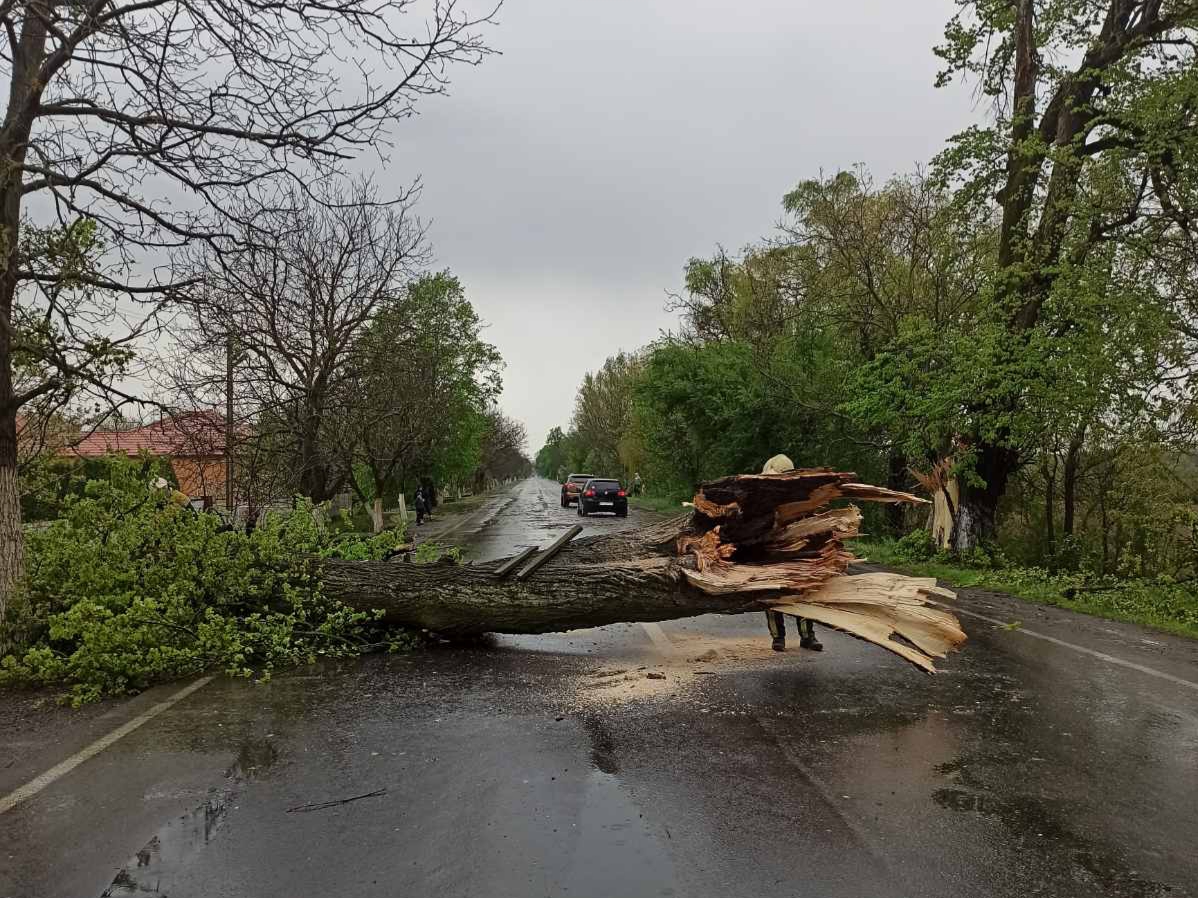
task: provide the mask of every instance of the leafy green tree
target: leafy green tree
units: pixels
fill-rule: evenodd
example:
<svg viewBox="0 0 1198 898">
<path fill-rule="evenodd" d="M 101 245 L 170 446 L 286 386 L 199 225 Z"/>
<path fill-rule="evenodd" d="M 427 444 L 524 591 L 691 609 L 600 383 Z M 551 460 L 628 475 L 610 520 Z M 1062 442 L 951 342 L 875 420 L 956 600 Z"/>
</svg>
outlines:
<svg viewBox="0 0 1198 898">
<path fill-rule="evenodd" d="M 356 654 L 371 645 L 396 644 L 410 637 L 377 632 L 371 614 L 354 611 L 323 597 L 320 580 L 320 558 L 380 559 L 404 540 L 402 529 L 369 539 L 335 534 L 304 504 L 286 515 L 267 515 L 251 533 L 225 527 L 218 516 L 196 512 L 154 485 L 155 471 L 142 463 L 115 458 L 104 461 L 105 476 L 89 481 L 81 494 L 67 497 L 61 519 L 30 533 L 30 571 L 27 587 L 0 632 L 1 653 L 0 681 L 68 686 L 74 703 L 143 690 L 157 681 L 191 675 L 213 667 L 244 676 L 323 657 Z"/>
<path fill-rule="evenodd" d="M 567 465 L 567 457 L 566 436 L 560 427 L 556 426 L 550 429 L 545 445 L 538 451 L 535 461 L 535 468 L 542 477 L 553 479 L 559 478 L 563 470 Z"/>
<path fill-rule="evenodd" d="M 632 424 L 632 399 L 634 385 L 641 375 L 642 360 L 637 356 L 621 352 L 607 359 L 598 371 L 586 374 L 578 390 L 571 425 L 571 437 L 585 453 L 578 466 L 590 473 L 602 476 L 616 476 L 625 469 L 621 455 L 621 445 Z M 628 450 L 628 443 L 624 442 L 624 449 Z"/>
<path fill-rule="evenodd" d="M 383 496 L 388 487 L 402 489 L 408 477 L 455 473 L 472 469 L 480 462 L 482 430 L 478 420 L 501 390 L 499 351 L 481 338 L 483 323 L 467 299 L 460 281 L 447 271 L 415 279 L 400 296 L 384 301 L 350 354 L 349 373 L 342 378 L 341 420 L 335 429 L 344 435 L 344 446 L 359 474 L 351 480 L 355 491 L 371 508 L 375 532 L 383 531 Z"/>
<path fill-rule="evenodd" d="M 962 201 L 992 210 L 998 219 L 997 268 L 987 305 L 991 313 L 970 342 L 979 350 L 967 358 L 974 374 L 955 374 L 953 391 L 965 412 L 959 432 L 964 472 L 954 543 L 963 550 L 994 535 L 999 504 L 1011 479 L 1036 444 L 1043 399 L 1070 387 L 1070 363 L 1085 364 L 1087 339 L 1075 340 L 1077 330 L 1096 332 L 1086 321 L 1105 316 L 1149 318 L 1172 304 L 1161 292 L 1169 274 L 1152 248 L 1186 244 L 1195 212 L 1195 166 L 1198 161 L 1198 74 L 1192 51 L 1198 36 L 1198 4 L 1181 0 L 1069 0 L 1051 3 L 1023 0 L 1008 4 L 961 0 L 938 53 L 945 63 L 941 84 L 958 77 L 972 78 L 994 101 L 991 123 L 961 132 L 936 162 L 942 176 L 959 184 Z M 1081 379 L 1106 402 L 1109 379 Z M 926 334 L 918 340 L 928 363 L 937 355 Z M 1146 355 L 1156 361 L 1162 352 L 1150 346 Z M 1113 353 L 1106 351 L 1098 364 L 1106 366 Z M 954 339 L 956 351 L 970 348 Z"/>
</svg>

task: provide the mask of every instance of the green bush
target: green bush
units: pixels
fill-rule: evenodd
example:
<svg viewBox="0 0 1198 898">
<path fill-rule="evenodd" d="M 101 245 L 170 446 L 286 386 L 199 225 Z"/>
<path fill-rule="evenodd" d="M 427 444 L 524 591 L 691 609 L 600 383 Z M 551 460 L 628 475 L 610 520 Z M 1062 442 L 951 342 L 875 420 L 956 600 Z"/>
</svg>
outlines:
<svg viewBox="0 0 1198 898">
<path fill-rule="evenodd" d="M 319 566 L 321 558 L 379 559 L 404 540 L 402 530 L 367 538 L 332 532 L 304 504 L 286 515 L 267 515 L 250 534 L 226 527 L 219 517 L 176 504 L 168 491 L 155 490 L 138 465 L 114 463 L 108 478 L 89 481 L 82 495 L 65 498 L 62 518 L 28 534 L 28 575 L 23 594 L 12 603 L 3 643 L 24 647 L 0 661 L 0 683 L 66 685 L 72 703 L 142 690 L 152 683 L 218 668 L 240 676 L 267 676 L 274 667 L 409 643 L 413 636 L 381 632 L 376 615 L 354 610 L 326 598 L 320 589 Z"/>
<path fill-rule="evenodd" d="M 925 561 L 934 557 L 937 553 L 937 548 L 932 538 L 931 532 L 926 529 L 921 528 L 912 531 L 893 543 L 892 551 L 898 560 L 913 561 Z"/>
</svg>

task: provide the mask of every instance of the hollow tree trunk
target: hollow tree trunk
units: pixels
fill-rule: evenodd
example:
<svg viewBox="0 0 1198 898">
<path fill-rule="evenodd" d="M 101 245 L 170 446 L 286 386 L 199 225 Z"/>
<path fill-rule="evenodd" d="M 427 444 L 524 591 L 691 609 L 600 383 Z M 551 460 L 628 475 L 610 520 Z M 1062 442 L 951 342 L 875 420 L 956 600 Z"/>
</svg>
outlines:
<svg viewBox="0 0 1198 898">
<path fill-rule="evenodd" d="M 325 561 L 321 580 L 326 594 L 360 610 L 382 610 L 385 622 L 423 628 L 453 636 L 487 633 L 544 633 L 630 621 L 658 621 L 711 613 L 733 613 L 771 608 L 821 621 L 885 647 L 930 671 L 933 657 L 942 657 L 966 638 L 951 613 L 926 605 L 930 596 L 952 596 L 930 580 L 883 574 L 844 577 L 853 557 L 842 541 L 857 535 L 862 515 L 855 507 L 827 508 L 831 501 L 842 498 L 886 502 L 923 502 L 912 495 L 857 483 L 853 474 L 820 469 L 768 475 L 742 475 L 704 484 L 694 498 L 694 513 L 642 529 L 576 540 L 524 581 L 496 576 L 505 559 L 482 565 L 418 565 L 377 562 Z M 896 632 L 906 643 L 890 639 Z"/>
</svg>

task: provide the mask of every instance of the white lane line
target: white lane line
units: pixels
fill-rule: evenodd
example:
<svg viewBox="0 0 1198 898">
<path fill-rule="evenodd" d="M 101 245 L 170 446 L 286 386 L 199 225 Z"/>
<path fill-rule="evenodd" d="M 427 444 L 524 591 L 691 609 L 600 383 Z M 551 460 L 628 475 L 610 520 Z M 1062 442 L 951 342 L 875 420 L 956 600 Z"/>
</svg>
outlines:
<svg viewBox="0 0 1198 898">
<path fill-rule="evenodd" d="M 658 650 L 667 655 L 672 655 L 676 653 L 677 649 L 669 638 L 659 624 L 652 622 L 646 623 L 642 622 L 641 626 Z"/>
<path fill-rule="evenodd" d="M 153 718 L 209 683 L 215 677 L 207 675 L 192 683 L 84 748 L 75 754 L 36 777 L 0 799 L 0 814 L 7 812 L 22 802 L 38 793 L 86 761 L 109 747 Z"/>
<path fill-rule="evenodd" d="M 1130 661 L 1028 629 L 1021 626 L 1012 629 L 1016 632 L 1085 654 L 1103 661 L 1165 680 L 1172 683 L 1193 689 L 1198 691 L 1198 683 Z M 1010 627 L 1010 622 L 963 609 L 954 605 L 939 603 L 933 603 L 947 610 L 962 614 L 1004 627 Z"/>
</svg>

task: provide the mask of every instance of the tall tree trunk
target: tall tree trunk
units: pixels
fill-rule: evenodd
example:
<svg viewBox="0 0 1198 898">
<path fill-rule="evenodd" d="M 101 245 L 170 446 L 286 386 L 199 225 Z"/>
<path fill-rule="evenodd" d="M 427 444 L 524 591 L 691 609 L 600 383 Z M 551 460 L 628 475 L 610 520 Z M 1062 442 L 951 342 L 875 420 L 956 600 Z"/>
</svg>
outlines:
<svg viewBox="0 0 1198 898">
<path fill-rule="evenodd" d="M 17 433 L 15 411 L 10 403 L 8 408 L 0 410 L 0 624 L 5 623 L 10 598 L 14 588 L 25 575 L 25 561 L 17 464 Z M 4 361 L 6 352 L 0 350 L 0 395 L 12 396 L 10 368 Z"/>
<path fill-rule="evenodd" d="M 974 471 L 985 481 L 983 486 L 968 483 L 964 477 L 959 482 L 960 493 L 952 538 L 952 548 L 958 552 L 964 552 L 994 541 L 996 536 L 998 507 L 1011 475 L 1017 469 L 1018 453 L 1008 448 L 984 442 L 978 447 Z"/>
<path fill-rule="evenodd" d="M 887 456 L 887 476 L 886 487 L 892 490 L 902 491 L 908 482 L 906 457 L 898 450 L 891 448 Z M 885 508 L 887 528 L 891 536 L 900 537 L 905 533 L 904 518 L 904 507 L 899 503 L 891 503 Z"/>
<path fill-rule="evenodd" d="M 1045 493 L 1045 522 L 1046 545 L 1048 554 L 1053 553 L 1055 541 L 1055 504 L 1056 458 L 1055 451 L 1052 455 L 1052 465 L 1050 469 L 1047 457 L 1044 461 Z"/>
<path fill-rule="evenodd" d="M 1082 424 L 1075 432 L 1068 446 L 1064 464 L 1063 477 L 1063 533 L 1067 536 L 1074 535 L 1077 479 L 1080 453 L 1083 446 L 1087 428 L 1087 424 Z"/>
<path fill-rule="evenodd" d="M 13 334 L 10 329 L 19 280 L 22 173 L 36 110 L 44 86 L 37 76 L 45 58 L 47 25 L 52 13 L 46 4 L 34 1 L 25 6 L 20 39 L 11 47 L 10 88 L 6 113 L 0 137 L 0 256 L 3 266 L 0 272 L 0 622 L 4 622 L 14 586 L 24 577 L 24 548 L 17 467 L 17 416 L 19 400 L 14 391 L 12 367 Z"/>
<path fill-rule="evenodd" d="M 381 495 L 376 495 L 371 503 L 370 510 L 373 532 L 376 534 L 382 533 L 385 528 L 383 501 Z"/>
</svg>

